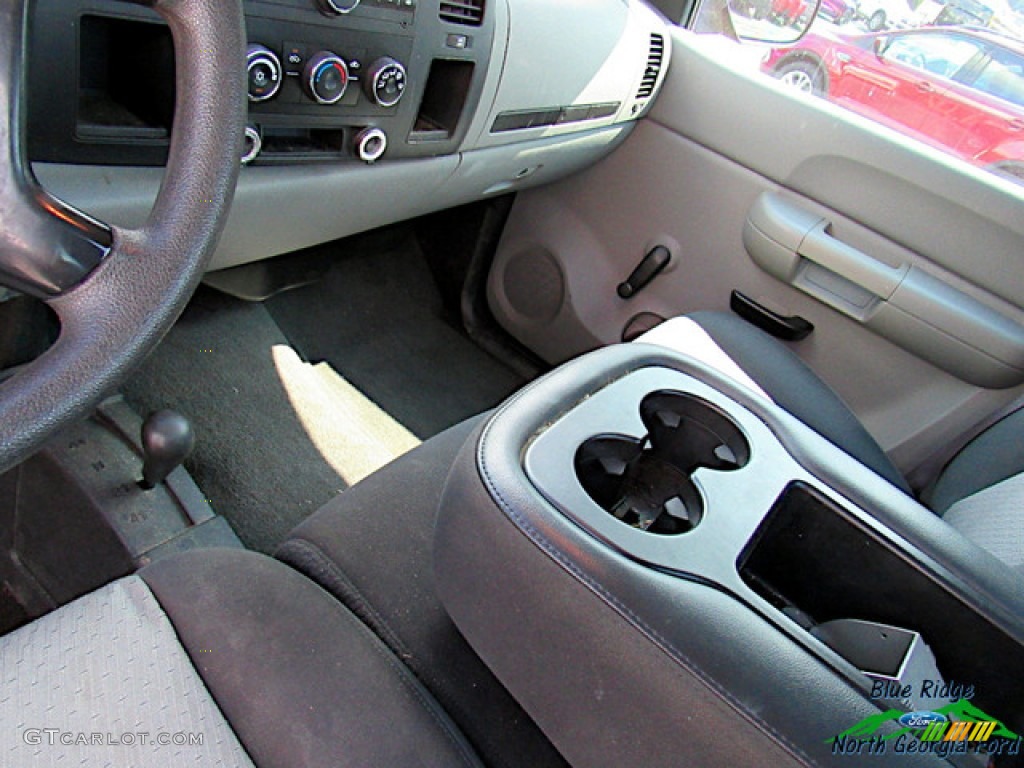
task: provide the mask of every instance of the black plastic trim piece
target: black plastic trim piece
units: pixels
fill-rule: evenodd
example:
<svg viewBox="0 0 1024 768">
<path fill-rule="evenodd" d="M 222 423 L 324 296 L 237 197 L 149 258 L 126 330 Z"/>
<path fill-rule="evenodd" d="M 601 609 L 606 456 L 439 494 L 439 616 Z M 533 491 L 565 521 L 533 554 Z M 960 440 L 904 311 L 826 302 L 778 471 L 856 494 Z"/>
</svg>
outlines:
<svg viewBox="0 0 1024 768">
<path fill-rule="evenodd" d="M 620 101 L 600 104 L 577 105 L 531 110 L 501 112 L 496 118 L 491 128 L 491 133 L 498 133 L 601 119 L 615 115 L 619 111 Z"/>
<path fill-rule="evenodd" d="M 801 316 L 784 316 L 771 310 L 739 291 L 733 290 L 730 299 L 730 308 L 740 317 L 773 336 L 782 340 L 793 342 L 805 339 L 814 331 L 814 325 Z"/>
<path fill-rule="evenodd" d="M 617 295 L 623 300 L 631 298 L 653 281 L 669 264 L 671 260 L 671 252 L 664 245 L 658 245 L 648 252 L 625 281 L 619 284 L 617 288 Z"/>
</svg>

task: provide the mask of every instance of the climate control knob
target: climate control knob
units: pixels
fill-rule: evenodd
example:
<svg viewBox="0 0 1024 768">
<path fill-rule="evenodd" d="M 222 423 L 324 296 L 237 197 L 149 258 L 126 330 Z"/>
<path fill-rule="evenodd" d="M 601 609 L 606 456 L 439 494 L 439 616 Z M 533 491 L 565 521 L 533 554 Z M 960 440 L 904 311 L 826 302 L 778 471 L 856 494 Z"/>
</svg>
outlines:
<svg viewBox="0 0 1024 768">
<path fill-rule="evenodd" d="M 327 15 L 338 15 L 348 13 L 359 5 L 360 0 L 316 0 L 316 3 L 320 10 Z"/>
<path fill-rule="evenodd" d="M 265 46 L 257 44 L 252 44 L 248 46 L 247 55 L 248 97 L 251 102 L 259 102 L 266 101 L 274 97 L 281 88 L 282 80 L 282 68 L 281 63 L 277 55 Z"/>
<path fill-rule="evenodd" d="M 367 96 L 377 104 L 383 107 L 391 107 L 397 104 L 402 97 L 406 86 L 407 75 L 404 66 L 395 59 L 388 57 L 383 57 L 376 60 L 369 68 L 363 78 L 363 83 Z"/>
<path fill-rule="evenodd" d="M 307 63 L 303 78 L 303 84 L 308 96 L 319 103 L 328 105 L 337 103 L 343 96 L 347 88 L 349 77 L 348 67 L 343 59 L 338 55 L 328 51 L 320 51 L 312 56 Z"/>
</svg>

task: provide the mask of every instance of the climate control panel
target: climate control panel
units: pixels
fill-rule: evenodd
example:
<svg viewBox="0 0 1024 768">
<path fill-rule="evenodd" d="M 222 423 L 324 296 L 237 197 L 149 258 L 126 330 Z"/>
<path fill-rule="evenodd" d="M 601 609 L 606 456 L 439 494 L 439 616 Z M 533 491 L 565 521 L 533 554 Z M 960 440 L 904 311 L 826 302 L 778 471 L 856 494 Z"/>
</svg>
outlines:
<svg viewBox="0 0 1024 768">
<path fill-rule="evenodd" d="M 286 42 L 282 58 L 269 47 L 260 43 L 253 43 L 248 46 L 247 61 L 249 102 L 256 104 L 271 101 L 279 94 L 287 77 L 298 77 L 301 89 L 309 101 L 319 105 L 329 106 L 341 103 L 351 80 L 362 79 L 364 96 L 374 105 L 385 109 L 395 107 L 403 96 L 408 84 L 408 76 L 405 66 L 392 56 L 380 56 L 373 61 L 361 76 L 364 66 L 359 59 L 347 59 L 334 51 L 323 49 L 307 55 L 310 46 Z M 345 101 L 345 106 L 355 106 L 358 98 Z"/>
<path fill-rule="evenodd" d="M 359 73 L 364 67 L 358 59 L 347 59 L 331 50 L 319 50 L 308 57 L 304 55 L 302 46 L 289 45 L 286 54 L 287 66 L 282 65 L 281 57 L 265 45 L 254 43 L 249 45 L 248 60 L 249 86 L 249 101 L 253 103 L 268 101 L 278 94 L 287 75 L 300 77 L 302 90 L 311 101 L 329 106 L 342 100 L 354 73 Z M 401 62 L 390 56 L 380 56 L 370 65 L 362 79 L 362 89 L 371 102 L 387 110 L 396 105 L 406 91 L 409 76 Z"/>
</svg>

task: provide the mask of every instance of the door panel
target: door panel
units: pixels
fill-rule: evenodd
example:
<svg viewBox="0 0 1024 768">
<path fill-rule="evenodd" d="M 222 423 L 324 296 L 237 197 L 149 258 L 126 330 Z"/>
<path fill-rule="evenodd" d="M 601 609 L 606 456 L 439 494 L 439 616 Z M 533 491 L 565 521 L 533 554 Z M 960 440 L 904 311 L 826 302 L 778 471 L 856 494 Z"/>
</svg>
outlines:
<svg viewBox="0 0 1024 768">
<path fill-rule="evenodd" d="M 973 424 L 1023 393 L 1019 376 L 978 386 L 936 364 L 956 343 L 983 344 L 977 330 L 1007 332 L 1008 347 L 999 347 L 1018 363 L 1018 332 L 1024 334 L 1024 219 L 1019 189 L 820 100 L 794 94 L 759 76 L 723 64 L 715 39 L 676 32 L 673 66 L 654 110 L 615 153 L 586 173 L 518 197 L 488 283 L 490 303 L 501 324 L 551 362 L 561 360 L 598 345 L 618 342 L 631 319 L 647 311 L 665 317 L 701 309 L 728 310 L 731 291 L 738 290 L 781 314 L 807 317 L 817 330 L 792 348 L 842 395 L 903 470 L 910 471 Z M 749 255 L 742 236 L 749 215 L 765 192 L 829 223 L 828 236 L 900 275 L 919 274 L 943 296 L 961 296 L 948 305 L 971 319 L 927 316 L 934 337 L 881 335 L 877 311 L 842 312 L 761 268 Z M 639 294 L 625 301 L 615 291 L 648 251 L 660 243 L 673 253 L 669 267 Z"/>
</svg>

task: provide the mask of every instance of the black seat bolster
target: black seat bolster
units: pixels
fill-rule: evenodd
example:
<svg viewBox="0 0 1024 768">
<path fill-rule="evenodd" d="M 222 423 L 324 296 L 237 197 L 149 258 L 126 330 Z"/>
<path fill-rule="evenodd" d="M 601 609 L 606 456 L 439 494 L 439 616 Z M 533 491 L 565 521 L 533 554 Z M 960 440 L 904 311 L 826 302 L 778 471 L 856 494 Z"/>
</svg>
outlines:
<svg viewBox="0 0 1024 768">
<path fill-rule="evenodd" d="M 351 612 L 313 582 L 276 560 L 243 550 L 201 550 L 163 559 L 139 572 L 167 614 L 201 677 L 255 764 L 260 767 L 423 766 L 477 768 L 482 765 L 447 714 L 401 662 Z"/>
<path fill-rule="evenodd" d="M 775 339 L 736 316 L 722 312 L 694 312 L 687 316 L 702 327 L 718 346 L 756 382 L 777 404 L 904 492 L 913 494 L 904 477 L 842 399 L 795 354 Z"/>
<path fill-rule="evenodd" d="M 566 764 L 546 738 L 465 641 L 442 606 L 436 591 L 432 559 L 435 522 L 439 500 L 454 459 L 474 428 L 483 421 L 483 415 L 448 429 L 345 491 L 296 528 L 276 551 L 276 556 L 322 585 L 372 628 L 422 681 L 454 720 L 486 764 L 498 768 L 564 768 Z"/>
</svg>

